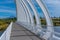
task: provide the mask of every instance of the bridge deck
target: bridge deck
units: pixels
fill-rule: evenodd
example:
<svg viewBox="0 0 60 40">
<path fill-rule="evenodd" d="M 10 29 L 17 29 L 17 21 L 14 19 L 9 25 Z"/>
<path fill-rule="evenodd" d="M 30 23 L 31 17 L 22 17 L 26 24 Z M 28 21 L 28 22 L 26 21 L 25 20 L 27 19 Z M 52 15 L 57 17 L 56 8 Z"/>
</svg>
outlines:
<svg viewBox="0 0 60 40">
<path fill-rule="evenodd" d="M 14 23 L 12 29 L 10 40 L 42 40 L 39 38 L 31 32 L 21 26 L 21 25 Z"/>
</svg>

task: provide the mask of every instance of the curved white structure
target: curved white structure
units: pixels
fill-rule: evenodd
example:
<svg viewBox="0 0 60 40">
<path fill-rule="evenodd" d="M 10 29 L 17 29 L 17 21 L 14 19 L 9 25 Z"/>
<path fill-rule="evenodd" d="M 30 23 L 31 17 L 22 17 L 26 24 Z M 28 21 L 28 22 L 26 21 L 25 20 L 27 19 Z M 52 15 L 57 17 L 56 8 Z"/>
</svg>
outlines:
<svg viewBox="0 0 60 40">
<path fill-rule="evenodd" d="M 26 18 L 28 18 L 24 8 L 20 2 L 20 0 L 17 1 L 17 0 L 16 1 L 16 4 L 17 8 L 16 6 L 17 10 L 16 8 L 18 14 L 17 15 L 17 21 L 28 23 L 28 19 Z"/>
<path fill-rule="evenodd" d="M 45 40 L 51 40 L 51 38 L 57 38 L 58 39 L 58 37 L 54 35 L 54 29 L 53 29 L 53 24 L 51 18 L 49 17 L 49 13 L 45 5 L 44 5 L 44 3 L 42 2 L 42 0 L 35 0 L 38 4 L 43 12 L 47 23 L 47 29 L 46 32 L 43 31 L 42 27 L 41 27 L 41 22 L 40 22 L 39 16 L 38 16 L 37 12 L 31 0 L 16 0 L 16 5 L 17 5 L 17 22 L 21 22 L 22 25 L 31 31 L 34 32 L 37 35 L 39 34 L 41 38 L 42 37 L 43 39 L 45 39 Z M 34 20 L 29 7 L 28 4 L 29 4 L 33 11 L 36 19 L 36 25 L 35 26 L 31 26 L 34 25 L 35 23 L 34 23 Z M 36 28 L 36 29 L 32 29 L 32 28 Z M 40 34 L 43 34 L 42 36 Z M 29 26 L 28 24 L 30 24 Z M 35 32 L 34 30 L 36 30 Z M 26 3 L 26 2 L 28 2 Z M 27 3 L 29 3 L 27 4 Z M 26 24 L 26 23 L 28 23 Z"/>
<path fill-rule="evenodd" d="M 18 17 L 17 17 L 17 21 L 19 21 L 22 22 L 22 20 L 24 20 L 23 22 L 27 22 L 27 21 L 25 21 L 26 19 L 29 18 L 29 17 L 28 17 L 25 19 L 25 16 L 28 16 L 25 14 L 25 11 L 26 11 L 27 14 L 28 14 L 28 12 L 29 12 L 30 18 L 31 18 L 31 21 L 34 21 L 32 20 L 33 19 L 28 7 L 27 7 L 27 4 L 24 2 L 24 0 L 20 0 L 18 1 L 16 0 L 16 3 L 17 3 L 17 13 L 19 14 L 17 15 Z M 43 37 L 44 39 L 47 39 L 51 37 L 51 34 L 52 34 L 52 27 L 51 26 L 53 26 L 49 17 L 48 12 L 42 2 L 40 1 L 38 2 L 38 0 L 36 0 L 37 2 L 40 6 L 42 10 L 44 13 L 47 22 L 48 28 L 47 28 L 47 31 L 46 34 L 45 33 Z M 39 27 L 40 29 L 37 30 L 37 31 L 41 31 L 41 24 L 37 14 L 38 15 L 37 12 L 33 4 L 32 4 L 31 0 L 26 0 L 29 4 L 30 5 L 33 11 L 36 19 L 36 21 L 38 26 L 37 27 Z M 21 6 L 23 5 L 24 6 L 24 8 L 22 7 Z M 24 17 L 24 18 L 21 18 L 21 17 Z M 22 5 L 20 3 L 22 3 Z M 26 10 L 26 8 L 28 9 Z M 27 12 L 27 10 L 29 11 Z M 47 34 L 49 34 L 49 36 Z M 19 2 L 20 1 L 20 3 Z M 41 2 L 39 3 L 39 2 Z M 22 3 L 23 2 L 23 3 Z M 24 3 L 24 4 L 23 3 Z M 26 7 L 26 8 L 25 8 Z M 25 10 L 24 10 L 25 9 Z M 44 11 L 45 10 L 45 11 Z M 20 20 L 19 20 L 20 19 Z M 33 23 L 33 22 L 32 22 Z M 49 27 L 50 26 L 50 27 Z M 47 36 L 48 36 L 48 37 Z"/>
<path fill-rule="evenodd" d="M 48 14 L 49 13 L 47 9 L 43 3 L 42 0 L 36 0 L 38 4 L 42 10 L 45 16 L 47 24 L 47 31 L 45 35 L 42 37 L 47 38 L 48 38 L 52 36 L 53 28 L 52 29 L 53 25 L 52 22 Z M 50 32 L 49 33 L 49 31 L 50 31 Z M 48 37 L 48 35 L 49 35 L 49 36 Z"/>
<path fill-rule="evenodd" d="M 40 32 L 41 30 L 41 24 L 40 19 L 36 10 L 34 6 L 31 1 L 32 0 L 25 0 L 28 2 L 32 9 L 34 13 L 36 20 L 36 27 L 40 28 L 38 29 L 37 29 L 36 33 Z"/>
<path fill-rule="evenodd" d="M 31 20 L 31 24 L 35 24 L 34 23 L 33 15 L 32 15 L 27 3 L 26 4 L 25 0 L 20 0 L 23 2 L 21 3 L 25 3 L 24 4 L 27 9 L 27 11 L 29 15 Z"/>
<path fill-rule="evenodd" d="M 21 24 L 20 25 L 24 26 L 24 27 L 37 35 L 41 38 L 47 40 L 60 40 L 60 37 L 56 35 L 60 35 L 60 33 L 56 32 L 54 32 L 53 25 L 51 18 L 49 17 L 49 13 L 46 7 L 42 1 L 43 0 L 34 0 L 36 1 L 43 12 L 47 23 L 47 29 L 43 29 L 41 26 L 41 23 L 38 15 L 34 5 L 33 6 L 32 0 L 16 0 L 16 4 L 17 18 L 17 22 Z M 11 22 L 11 24 L 9 26 L 4 32 L 0 38 L 0 40 L 10 40 L 10 36 L 13 22 Z M 36 19 L 36 24 L 35 26 L 33 15 L 32 16 L 31 11 L 28 5 L 29 4 L 33 11 Z M 28 3 L 28 4 L 27 5 L 27 3 Z M 46 31 L 46 32 L 45 33 L 45 31 Z"/>
<path fill-rule="evenodd" d="M 41 25 L 40 22 L 37 12 L 35 8 L 31 2 L 31 0 L 26 0 L 30 5 L 34 13 L 36 20 L 37 25 Z"/>
<path fill-rule="evenodd" d="M 25 12 L 27 17 L 28 24 L 30 24 L 30 19 L 27 8 L 26 7 L 23 2 L 20 1 L 22 0 L 19 0 L 19 1 L 24 9 Z"/>
</svg>

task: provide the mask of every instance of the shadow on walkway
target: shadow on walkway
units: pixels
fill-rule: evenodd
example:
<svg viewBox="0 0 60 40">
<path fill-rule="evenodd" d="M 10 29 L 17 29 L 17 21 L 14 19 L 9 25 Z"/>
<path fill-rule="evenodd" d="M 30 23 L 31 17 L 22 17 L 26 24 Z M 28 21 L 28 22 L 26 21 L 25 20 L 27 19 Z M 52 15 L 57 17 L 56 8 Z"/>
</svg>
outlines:
<svg viewBox="0 0 60 40">
<path fill-rule="evenodd" d="M 34 34 L 26 29 L 20 25 L 16 23 L 13 23 L 13 27 L 12 28 L 10 40 L 42 40 L 39 38 Z"/>
</svg>

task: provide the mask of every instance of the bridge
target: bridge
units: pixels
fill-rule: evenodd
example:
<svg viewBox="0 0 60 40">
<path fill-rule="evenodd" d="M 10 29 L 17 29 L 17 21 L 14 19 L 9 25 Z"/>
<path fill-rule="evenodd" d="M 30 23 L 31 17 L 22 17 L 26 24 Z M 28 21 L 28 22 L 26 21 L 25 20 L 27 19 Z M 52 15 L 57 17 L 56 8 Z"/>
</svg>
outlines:
<svg viewBox="0 0 60 40">
<path fill-rule="evenodd" d="M 60 40 L 60 38 L 57 36 L 55 35 L 60 35 L 60 33 L 55 32 L 54 30 L 52 21 L 49 15 L 48 9 L 47 9 L 45 5 L 42 1 L 43 0 L 35 0 L 35 1 L 39 6 L 43 12 L 44 14 L 44 16 L 46 20 L 47 26 L 46 25 L 47 28 L 46 29 L 42 28 L 42 27 L 38 13 L 32 1 L 33 0 L 15 0 L 16 6 L 17 20 L 15 23 L 11 22 L 7 29 L 4 31 L 0 38 L 0 40 Z M 34 14 L 36 20 L 36 24 L 34 21 L 33 14 Z"/>
</svg>

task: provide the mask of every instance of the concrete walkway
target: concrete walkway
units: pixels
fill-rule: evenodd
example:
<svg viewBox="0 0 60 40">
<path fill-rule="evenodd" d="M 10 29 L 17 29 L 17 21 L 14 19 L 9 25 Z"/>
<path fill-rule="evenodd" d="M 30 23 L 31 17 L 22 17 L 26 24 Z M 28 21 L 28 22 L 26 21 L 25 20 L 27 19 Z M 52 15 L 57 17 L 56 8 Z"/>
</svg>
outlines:
<svg viewBox="0 0 60 40">
<path fill-rule="evenodd" d="M 20 25 L 19 25 L 15 23 L 14 22 L 12 29 L 10 40 L 42 40 L 39 38 L 31 32 L 26 29 Z"/>
</svg>

